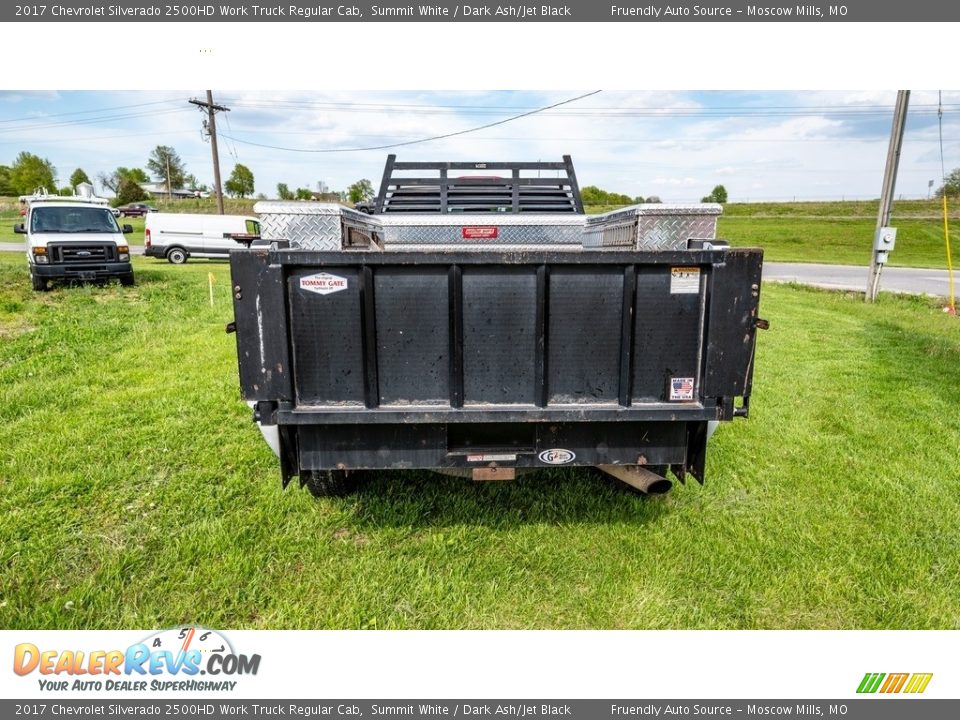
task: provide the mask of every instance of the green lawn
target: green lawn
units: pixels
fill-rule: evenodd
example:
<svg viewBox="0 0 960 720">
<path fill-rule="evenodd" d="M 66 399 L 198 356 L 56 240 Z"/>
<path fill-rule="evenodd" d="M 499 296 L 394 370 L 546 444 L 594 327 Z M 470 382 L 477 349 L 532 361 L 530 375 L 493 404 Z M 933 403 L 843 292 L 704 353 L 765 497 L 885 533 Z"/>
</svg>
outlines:
<svg viewBox="0 0 960 720">
<path fill-rule="evenodd" d="M 381 474 L 354 497 L 318 501 L 296 487 L 281 491 L 277 462 L 262 441 L 238 392 L 234 338 L 222 331 L 231 314 L 227 265 L 200 261 L 177 267 L 137 258 L 137 286 L 84 287 L 32 294 L 21 255 L 0 254 L 0 628 L 150 628 L 193 622 L 231 628 L 960 628 L 960 421 L 960 323 L 924 300 L 885 296 L 873 307 L 856 297 L 783 286 L 764 286 L 762 313 L 773 325 L 760 339 L 751 419 L 723 426 L 710 445 L 707 485 L 688 484 L 659 499 L 642 499 L 586 472 L 552 471 L 507 483 L 482 484 L 424 473 Z M 216 305 L 208 305 L 207 271 L 216 275 Z"/>
<path fill-rule="evenodd" d="M 869 265 L 878 208 L 878 201 L 849 201 L 845 202 L 819 202 L 727 204 L 718 223 L 718 236 L 736 246 L 765 248 L 765 259 L 771 261 Z M 946 262 L 941 205 L 937 201 L 903 201 L 895 203 L 892 223 L 898 230 L 896 249 L 890 256 L 890 266 L 945 268 Z M 954 265 L 960 265 L 960 204 L 953 200 L 950 208 Z M 589 213 L 606 212 L 617 208 L 611 206 L 587 208 Z"/>
</svg>

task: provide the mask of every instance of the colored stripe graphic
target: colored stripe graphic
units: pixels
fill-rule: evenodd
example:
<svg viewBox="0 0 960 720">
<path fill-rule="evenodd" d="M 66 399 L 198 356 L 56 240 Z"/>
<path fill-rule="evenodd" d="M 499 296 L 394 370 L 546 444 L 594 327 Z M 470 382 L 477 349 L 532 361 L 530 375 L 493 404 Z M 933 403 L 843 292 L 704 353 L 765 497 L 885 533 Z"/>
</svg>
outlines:
<svg viewBox="0 0 960 720">
<path fill-rule="evenodd" d="M 909 693 L 914 694 L 923 693 L 932 679 L 933 673 L 892 673 L 888 675 L 881 673 L 866 673 L 856 691 L 860 694 L 870 694 L 878 692 L 885 694 Z"/>
<path fill-rule="evenodd" d="M 923 693 L 932 678 L 932 673 L 914 673 L 903 692 L 907 693 Z"/>
<path fill-rule="evenodd" d="M 880 690 L 881 693 L 899 693 L 907 680 L 909 673 L 890 673 Z"/>
<path fill-rule="evenodd" d="M 866 673 L 856 692 L 859 693 L 875 693 L 885 675 L 883 673 Z"/>
</svg>

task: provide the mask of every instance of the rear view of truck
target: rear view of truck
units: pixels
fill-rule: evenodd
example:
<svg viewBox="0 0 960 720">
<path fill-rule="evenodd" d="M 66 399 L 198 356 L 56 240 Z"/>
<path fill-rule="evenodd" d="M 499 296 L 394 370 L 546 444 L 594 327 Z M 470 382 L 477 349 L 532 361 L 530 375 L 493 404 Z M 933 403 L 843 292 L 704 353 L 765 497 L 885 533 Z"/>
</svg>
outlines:
<svg viewBox="0 0 960 720">
<path fill-rule="evenodd" d="M 232 251 L 231 260 L 241 389 L 265 435 L 278 452 L 284 485 L 295 476 L 316 495 L 347 493 L 370 471 L 423 468 L 485 480 L 513 479 L 518 473 L 558 466 L 595 466 L 644 492 L 663 492 L 671 487 L 667 476 L 704 478 L 709 426 L 748 414 L 758 314 L 762 251 L 730 248 L 714 238 L 719 205 L 637 205 L 600 216 L 584 216 L 572 162 L 546 163 L 400 163 L 390 156 L 373 215 L 322 203 L 258 203 L 265 245 Z"/>
</svg>

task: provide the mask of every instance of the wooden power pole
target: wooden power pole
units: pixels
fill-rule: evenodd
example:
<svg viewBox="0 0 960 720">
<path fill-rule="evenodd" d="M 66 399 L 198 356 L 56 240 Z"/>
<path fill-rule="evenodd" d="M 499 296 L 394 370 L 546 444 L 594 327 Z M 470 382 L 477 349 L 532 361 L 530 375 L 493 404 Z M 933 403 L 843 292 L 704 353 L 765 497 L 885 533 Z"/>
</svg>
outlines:
<svg viewBox="0 0 960 720">
<path fill-rule="evenodd" d="M 229 112 L 230 108 L 220 105 L 214 104 L 211 90 L 206 90 L 206 102 L 195 99 L 188 100 L 190 103 L 206 110 L 207 114 L 206 128 L 211 140 L 214 180 L 219 214 L 224 215 L 223 187 L 221 181 L 219 162 L 215 116 L 216 112 Z"/>
<path fill-rule="evenodd" d="M 865 298 L 867 302 L 875 302 L 879 287 L 880 274 L 888 256 L 889 250 L 892 250 L 895 231 L 889 228 L 889 224 L 908 107 L 910 90 L 899 90 L 897 96 L 883 180 L 882 191 L 875 234 L 869 275 Z"/>
</svg>

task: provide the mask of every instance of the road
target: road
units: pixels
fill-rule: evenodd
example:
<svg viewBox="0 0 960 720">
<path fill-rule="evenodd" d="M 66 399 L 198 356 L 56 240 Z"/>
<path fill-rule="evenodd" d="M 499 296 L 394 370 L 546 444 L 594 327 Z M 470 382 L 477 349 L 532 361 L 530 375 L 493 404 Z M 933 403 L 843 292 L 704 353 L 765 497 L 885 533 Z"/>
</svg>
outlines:
<svg viewBox="0 0 960 720">
<path fill-rule="evenodd" d="M 775 282 L 792 282 L 830 289 L 847 290 L 865 292 L 869 269 L 865 266 L 764 262 L 763 280 Z M 880 283 L 880 290 L 890 292 L 912 294 L 922 294 L 945 297 L 949 294 L 948 274 L 946 270 L 892 267 L 887 267 L 882 272 Z"/>
<path fill-rule="evenodd" d="M 858 291 L 865 291 L 868 273 L 868 267 L 841 265 L 764 262 L 763 278 L 766 282 L 792 282 L 830 289 Z M 912 294 L 924 294 L 945 297 L 949 294 L 947 270 L 892 267 L 886 267 L 881 275 L 881 291 Z M 0 243 L 0 251 L 25 252 L 25 246 L 21 243 Z M 142 246 L 131 246 L 132 253 L 139 256 L 144 252 Z"/>
</svg>

